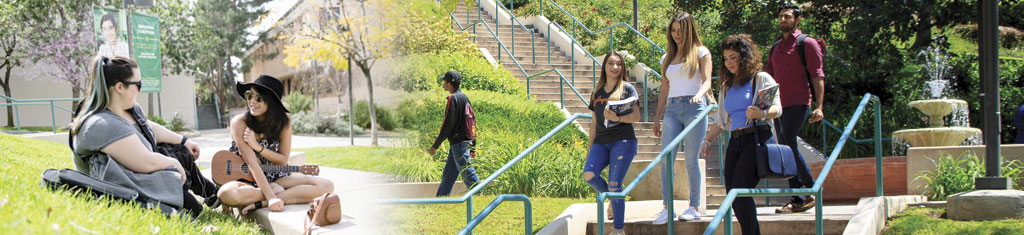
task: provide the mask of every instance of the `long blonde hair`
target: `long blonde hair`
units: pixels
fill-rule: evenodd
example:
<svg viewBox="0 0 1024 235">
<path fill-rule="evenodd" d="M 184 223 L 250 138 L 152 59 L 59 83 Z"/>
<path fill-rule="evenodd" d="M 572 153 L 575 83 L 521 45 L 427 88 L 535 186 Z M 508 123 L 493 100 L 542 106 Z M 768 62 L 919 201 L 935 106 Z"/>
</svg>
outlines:
<svg viewBox="0 0 1024 235">
<path fill-rule="evenodd" d="M 70 135 L 75 136 L 86 119 L 93 114 L 107 109 L 111 98 L 109 93 L 108 88 L 115 85 L 119 82 L 128 82 L 134 74 L 133 69 L 139 67 L 136 63 L 130 59 L 118 56 L 111 58 L 100 56 L 95 56 L 89 66 L 89 78 L 85 79 L 86 82 L 84 87 L 88 90 L 81 104 L 72 121 L 70 131 Z"/>
<path fill-rule="evenodd" d="M 591 95 L 591 105 L 596 99 L 595 95 L 599 89 L 604 89 L 605 84 L 606 86 L 608 76 L 605 68 L 608 66 L 608 62 L 610 57 L 614 56 L 624 63 L 625 62 L 622 57 L 617 53 L 611 50 L 605 57 L 602 63 L 601 71 L 597 85 L 596 84 L 597 89 L 594 90 Z M 610 94 L 608 100 L 615 101 L 620 100 L 623 92 L 623 87 L 628 78 L 624 67 L 616 84 L 614 90 Z"/>
<path fill-rule="evenodd" d="M 699 36 L 698 26 L 691 14 L 687 12 L 680 12 L 673 17 L 669 22 L 666 32 L 667 42 L 666 60 L 662 61 L 661 70 L 662 74 L 666 76 L 667 69 L 676 56 L 677 51 L 684 54 L 683 68 L 689 68 L 689 75 L 684 77 L 692 78 L 695 74 L 697 70 L 699 57 L 698 48 L 704 45 Z M 679 22 L 682 33 L 682 48 L 678 48 L 677 44 L 672 36 L 672 23 Z"/>
</svg>

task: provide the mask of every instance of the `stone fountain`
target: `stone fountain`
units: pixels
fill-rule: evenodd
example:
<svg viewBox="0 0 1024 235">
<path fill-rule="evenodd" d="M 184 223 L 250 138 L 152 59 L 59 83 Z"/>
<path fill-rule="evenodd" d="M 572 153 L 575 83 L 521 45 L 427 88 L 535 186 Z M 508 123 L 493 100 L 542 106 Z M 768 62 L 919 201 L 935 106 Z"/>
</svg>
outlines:
<svg viewBox="0 0 1024 235">
<path fill-rule="evenodd" d="M 949 68 L 946 64 L 946 58 L 940 49 L 930 47 L 918 55 L 924 57 L 926 64 L 924 66 L 932 80 L 927 82 L 927 87 L 932 99 L 913 101 L 908 104 L 929 117 L 929 128 L 924 128 L 901 130 L 893 133 L 893 137 L 906 140 L 912 147 L 947 146 L 958 146 L 969 137 L 981 135 L 981 129 L 973 128 L 967 126 L 966 118 L 967 102 L 963 100 L 944 98 L 943 92 L 950 82 L 943 79 Z M 944 127 L 944 117 L 955 111 L 954 115 L 963 115 L 964 121 L 957 126 L 951 127 Z"/>
</svg>

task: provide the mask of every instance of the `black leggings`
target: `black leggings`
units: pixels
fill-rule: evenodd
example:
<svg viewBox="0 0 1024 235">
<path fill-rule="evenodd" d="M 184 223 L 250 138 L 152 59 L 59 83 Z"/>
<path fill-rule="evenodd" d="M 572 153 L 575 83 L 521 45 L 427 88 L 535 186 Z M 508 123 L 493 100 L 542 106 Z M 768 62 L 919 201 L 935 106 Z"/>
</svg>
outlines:
<svg viewBox="0 0 1024 235">
<path fill-rule="evenodd" d="M 755 155 L 755 148 L 756 144 L 754 134 L 750 133 L 745 135 L 731 137 L 726 152 L 725 166 L 724 173 L 726 190 L 730 190 L 734 188 L 755 188 L 760 180 L 757 174 Z M 742 234 L 760 234 L 759 222 L 758 222 L 755 202 L 752 197 L 737 197 L 733 203 L 733 210 L 741 226 Z M 758 134 L 760 138 L 759 142 L 762 144 L 772 136 L 771 130 L 758 130 Z"/>
</svg>

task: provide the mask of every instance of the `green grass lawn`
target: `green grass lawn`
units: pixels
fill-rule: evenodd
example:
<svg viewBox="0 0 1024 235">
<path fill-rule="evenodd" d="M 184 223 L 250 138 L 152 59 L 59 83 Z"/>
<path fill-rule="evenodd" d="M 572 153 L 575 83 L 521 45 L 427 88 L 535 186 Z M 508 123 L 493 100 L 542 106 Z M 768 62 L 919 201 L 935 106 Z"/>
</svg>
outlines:
<svg viewBox="0 0 1024 235">
<path fill-rule="evenodd" d="M 406 176 L 406 181 L 418 182 L 439 181 L 443 165 L 433 161 L 424 161 L 422 157 L 413 157 L 418 154 L 425 155 L 427 151 L 404 147 L 376 147 L 354 146 L 352 147 L 327 147 L 300 149 L 293 150 L 306 153 L 307 162 L 322 166 L 362 171 L 383 173 Z"/>
<path fill-rule="evenodd" d="M 398 226 L 390 228 L 390 234 L 455 234 L 466 225 L 466 204 L 407 205 L 399 205 L 395 211 L 399 215 L 394 222 L 389 222 L 386 224 L 398 224 Z M 516 201 L 505 201 L 497 208 L 481 223 L 475 228 L 474 233 L 479 234 L 518 234 L 523 232 L 525 228 L 524 219 L 523 203 Z M 594 198 L 554 198 L 530 197 L 533 215 L 533 222 L 532 227 L 534 233 L 540 230 L 569 206 L 576 203 L 594 203 Z M 474 216 L 479 214 L 496 196 L 473 196 Z"/>
<path fill-rule="evenodd" d="M 996 234 L 1020 234 L 1024 229 L 1024 220 L 975 221 L 957 221 L 939 218 L 945 211 L 945 209 L 913 208 L 908 208 L 907 210 L 898 214 L 892 216 L 888 221 L 887 226 L 883 232 L 885 234 Z"/>
<path fill-rule="evenodd" d="M 105 199 L 96 199 L 90 196 L 66 191 L 53 191 L 40 187 L 41 173 L 48 168 L 74 168 L 70 158 L 70 150 L 66 145 L 14 136 L 0 133 L 0 183 L 0 223 L 0 230 L 14 234 L 86 234 L 90 233 L 109 234 L 200 234 L 202 229 L 211 225 L 219 228 L 213 233 L 224 234 L 244 234 L 265 233 L 257 224 L 238 220 L 223 214 L 206 209 L 195 222 L 177 218 L 168 218 L 156 211 L 144 209 L 131 205 Z"/>
<path fill-rule="evenodd" d="M 53 128 L 50 126 L 22 126 L 20 131 L 37 132 L 52 132 Z M 0 127 L 0 130 L 7 130 L 14 131 L 19 129 L 16 126 L 14 127 L 9 127 L 3 126 L 4 127 Z M 66 129 L 62 129 L 59 125 L 58 128 L 57 132 L 66 133 L 67 131 Z"/>
</svg>

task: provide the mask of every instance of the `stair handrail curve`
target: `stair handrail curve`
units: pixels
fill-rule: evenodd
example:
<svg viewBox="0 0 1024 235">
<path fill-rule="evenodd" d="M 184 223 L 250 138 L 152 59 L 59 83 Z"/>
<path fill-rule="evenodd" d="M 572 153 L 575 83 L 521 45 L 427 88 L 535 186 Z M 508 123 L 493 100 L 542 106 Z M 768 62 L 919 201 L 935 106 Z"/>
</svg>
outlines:
<svg viewBox="0 0 1024 235">
<path fill-rule="evenodd" d="M 620 192 L 605 192 L 597 194 L 596 203 L 597 201 L 598 234 L 604 234 L 605 209 L 604 204 L 604 199 L 623 199 L 659 164 L 663 163 L 663 167 L 667 168 L 668 172 L 672 172 L 674 163 L 669 161 L 665 156 L 674 151 L 677 151 L 677 147 L 688 133 L 695 128 L 699 122 L 693 121 L 686 126 L 682 132 L 678 135 L 666 146 L 664 146 L 660 153 Z M 718 108 L 718 105 L 711 104 L 694 118 L 694 120 L 707 117 L 710 112 Z M 669 197 L 664 199 L 669 213 L 674 213 L 672 194 Z M 673 183 L 674 173 L 668 176 L 669 182 L 667 190 L 671 193 Z M 667 223 L 668 234 L 673 234 L 674 228 L 674 223 Z"/>
<path fill-rule="evenodd" d="M 613 30 L 618 27 L 623 27 L 648 42 L 652 47 L 652 53 L 657 53 L 653 51 L 654 50 L 662 52 L 660 53 L 665 55 L 666 51 L 630 25 L 624 22 L 622 22 L 594 31 L 581 22 L 561 6 L 552 0 L 546 0 L 556 7 L 573 21 L 573 35 L 567 35 L 572 41 L 572 47 L 578 44 L 583 51 L 595 61 L 595 66 L 602 64 L 597 61 L 595 57 L 575 39 L 575 29 L 577 24 L 581 26 L 588 33 L 593 34 L 597 34 L 604 31 L 609 31 L 609 47 L 614 49 L 614 37 Z M 661 80 L 662 76 L 657 70 L 645 69 L 644 82 L 644 95 L 645 99 L 644 108 L 644 121 L 649 121 L 649 115 L 647 112 L 647 102 L 648 88 L 646 79 L 649 74 L 653 74 Z M 568 32 L 553 20 L 551 20 L 549 24 L 553 23 L 563 32 Z M 541 1 L 541 15 L 544 16 L 544 0 Z M 593 74 L 595 82 L 595 90 L 596 88 L 596 73 Z M 573 62 L 575 53 L 571 53 Z M 575 81 L 574 76 L 573 72 L 573 81 Z M 550 25 L 548 29 L 550 32 Z"/>
<path fill-rule="evenodd" d="M 502 194 L 497 197 L 481 211 L 478 215 L 468 222 L 467 226 L 466 226 L 458 232 L 458 235 L 470 234 L 475 227 L 480 223 L 495 209 L 502 203 L 506 201 L 520 201 L 524 203 L 525 230 L 524 234 L 532 234 L 532 207 L 531 202 L 528 196 L 521 194 Z"/>
<path fill-rule="evenodd" d="M 451 19 L 457 27 L 459 27 L 460 31 L 464 31 L 471 27 L 475 29 L 477 24 L 483 24 L 485 27 L 498 42 L 499 50 L 498 54 L 500 61 L 501 49 L 503 49 L 507 53 L 514 63 L 524 76 L 529 76 L 529 75 L 518 61 L 515 59 L 514 54 L 508 50 L 492 28 L 491 28 L 487 22 L 480 19 L 476 20 L 469 26 L 463 27 L 461 23 L 456 20 L 454 14 L 450 14 Z"/>
<path fill-rule="evenodd" d="M 46 105 L 50 106 L 51 116 L 51 123 L 52 133 L 56 134 L 57 132 L 55 117 L 55 108 L 65 111 L 69 113 L 75 113 L 71 109 L 67 109 L 61 106 L 54 104 L 54 102 L 65 101 L 77 102 L 83 100 L 83 98 L 56 98 L 34 99 L 19 99 L 0 94 L 0 97 L 12 103 L 2 103 L 0 106 L 13 106 L 15 111 L 16 131 L 21 134 L 20 113 L 19 107 L 23 105 L 29 106 L 38 105 Z"/>
<path fill-rule="evenodd" d="M 830 153 L 828 151 L 827 138 L 827 128 L 832 128 L 835 132 L 842 133 L 842 130 L 835 125 L 834 123 L 827 119 L 822 119 L 822 134 L 821 134 L 823 150 L 822 153 L 826 155 Z M 873 141 L 873 139 L 869 138 L 862 139 L 858 139 L 854 137 L 851 137 L 850 141 L 852 141 L 855 143 L 864 143 Z M 889 137 L 884 137 L 881 141 L 893 141 L 893 138 Z"/>
<path fill-rule="evenodd" d="M 401 199 L 378 200 L 374 203 L 389 204 L 451 204 L 466 203 L 467 227 L 474 222 L 472 200 L 472 196 L 477 193 L 494 180 L 548 140 L 563 129 L 573 123 L 577 118 L 593 118 L 593 114 L 577 113 L 569 117 L 542 137 L 536 141 L 529 147 L 500 168 L 491 174 L 485 179 L 477 183 L 470 189 L 461 196 L 457 198 L 423 198 Z M 496 208 L 502 201 L 515 199 L 519 201 L 518 196 L 512 196 L 493 203 L 497 203 L 491 209 Z M 532 221 L 527 221 L 527 226 L 531 226 Z M 479 219 L 481 220 L 487 216 L 484 216 Z M 526 204 L 528 208 L 530 204 Z M 472 228 L 468 230 L 471 232 Z"/>
<path fill-rule="evenodd" d="M 499 41 L 499 44 L 503 44 L 497 36 L 497 32 L 500 32 L 500 21 L 497 19 L 495 19 L 496 23 L 496 28 L 492 31 L 492 35 L 494 35 L 495 39 Z M 533 54 L 532 58 L 534 63 L 536 63 L 536 45 L 536 39 L 531 36 L 531 45 Z M 480 5 L 480 0 L 476 0 L 476 6 L 478 13 L 478 21 L 482 21 L 482 8 Z M 516 31 L 512 30 L 512 52 L 510 55 L 514 60 L 515 44 L 515 32 Z M 519 23 L 519 27 L 526 31 L 532 31 L 524 26 L 518 19 L 513 17 L 514 22 Z M 457 24 L 461 27 L 461 23 L 458 23 L 457 19 L 454 15 L 454 11 L 449 14 L 451 17 L 453 22 Z M 471 21 L 469 9 L 467 4 L 467 12 L 466 17 L 467 23 Z M 476 29 L 474 26 L 473 31 L 474 37 L 473 39 L 476 43 Z M 508 10 L 501 6 L 501 9 L 505 10 L 506 14 L 511 15 Z M 499 62 L 501 57 L 501 52 L 499 51 L 497 60 L 498 58 Z M 501 4 L 496 4 L 496 9 L 499 5 Z M 514 23 L 510 23 L 514 27 L 515 27 Z M 498 13 L 497 8 L 494 12 Z M 462 28 L 462 31 L 465 31 L 465 28 Z M 473 25 L 475 26 L 475 22 Z"/>
<path fill-rule="evenodd" d="M 852 116 L 835 148 L 838 151 L 833 151 L 828 158 L 826 163 L 819 174 L 813 187 L 797 189 L 793 188 L 766 188 L 762 189 L 752 188 L 734 188 L 730 190 L 720 206 L 716 214 L 703 234 L 708 235 L 713 234 L 720 224 L 724 222 L 725 226 L 724 230 L 725 234 L 732 234 L 732 215 L 731 211 L 732 205 L 737 196 L 751 196 L 774 195 L 785 196 L 814 195 L 822 201 L 822 186 L 838 156 L 845 144 L 851 137 L 852 132 L 868 103 L 874 103 L 875 119 L 875 131 L 874 135 L 876 166 L 876 196 L 882 197 L 884 189 L 882 178 L 882 169 L 881 120 L 880 101 L 878 97 L 866 92 L 858 107 Z M 815 203 L 815 232 L 819 235 L 823 234 L 823 216 L 822 203 Z M 888 208 L 888 202 L 884 200 L 884 208 Z"/>
<path fill-rule="evenodd" d="M 564 95 L 564 89 L 563 84 L 568 85 L 577 96 L 588 108 L 590 104 L 569 81 L 567 81 L 563 74 L 556 68 L 554 68 L 529 76 L 526 78 L 527 82 L 527 94 L 530 94 L 530 83 L 531 79 L 551 72 L 555 72 L 560 78 L 559 87 L 560 100 L 561 108 L 563 109 L 565 108 Z"/>
</svg>

